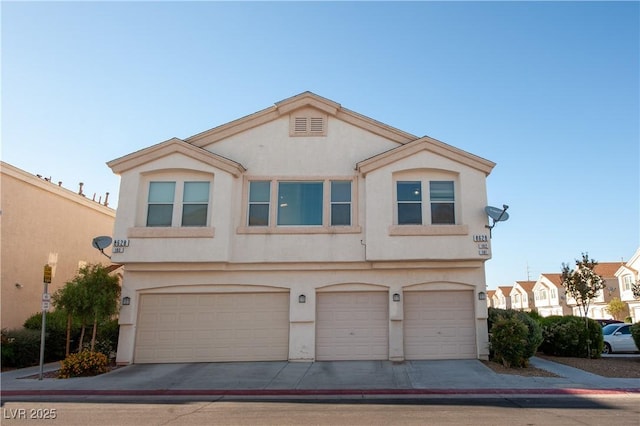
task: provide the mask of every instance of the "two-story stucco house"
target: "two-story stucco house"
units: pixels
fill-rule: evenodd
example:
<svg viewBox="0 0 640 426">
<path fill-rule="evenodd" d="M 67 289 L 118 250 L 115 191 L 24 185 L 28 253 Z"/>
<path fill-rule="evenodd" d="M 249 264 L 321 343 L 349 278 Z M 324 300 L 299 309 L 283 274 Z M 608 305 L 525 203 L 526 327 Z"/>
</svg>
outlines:
<svg viewBox="0 0 640 426">
<path fill-rule="evenodd" d="M 634 297 L 632 289 L 633 284 L 640 283 L 640 247 L 629 260 L 618 268 L 615 274 L 618 280 L 618 286 L 620 293 L 620 299 L 627 303 L 632 321 L 636 322 L 640 321 L 640 299 Z"/>
<path fill-rule="evenodd" d="M 498 302 L 496 298 L 495 299 L 495 294 L 496 290 L 488 290 L 487 293 L 487 307 L 490 308 L 496 308 L 497 302 Z"/>
<path fill-rule="evenodd" d="M 618 279 L 615 275 L 616 271 L 620 268 L 621 262 L 603 262 L 597 264 L 594 268 L 594 272 L 603 278 L 604 289 L 598 292 L 595 298 L 590 301 L 586 317 L 597 319 L 610 319 L 614 317 L 607 311 L 607 306 L 612 299 L 616 298 L 620 299 L 620 291 L 618 283 Z M 580 316 L 584 315 L 580 311 L 581 308 L 577 306 L 576 300 L 568 294 L 566 296 L 566 304 L 572 308 L 572 314 L 576 316 Z M 626 312 L 623 317 L 629 315 Z"/>
<path fill-rule="evenodd" d="M 511 308 L 514 309 L 529 312 L 535 307 L 534 302 L 535 297 L 534 294 L 533 289 L 536 283 L 535 281 L 516 281 L 510 292 L 511 304 Z"/>
<path fill-rule="evenodd" d="M 486 178 L 496 164 L 428 137 L 417 137 L 346 109 L 334 101 L 306 92 L 245 117 L 182 140 L 174 138 L 107 163 L 121 179 L 114 238 L 113 261 L 124 265 L 123 294 L 131 304 L 121 306 L 117 363 L 292 360 L 389 360 L 486 358 L 488 354 L 487 307 L 482 293 L 486 291 L 484 266 L 491 252 L 479 248 L 478 240 L 488 242 L 486 207 Z"/>
<path fill-rule="evenodd" d="M 493 294 L 494 299 L 498 303 L 493 307 L 500 309 L 511 309 L 512 303 L 510 295 L 512 287 L 506 286 L 498 286 L 495 291 L 494 296 Z"/>
<path fill-rule="evenodd" d="M 572 310 L 566 303 L 566 298 L 565 291 L 561 281 L 561 274 L 557 273 L 546 273 L 540 275 L 533 288 L 534 300 L 534 304 L 536 309 L 541 316 L 562 315 L 572 315 Z"/>
</svg>

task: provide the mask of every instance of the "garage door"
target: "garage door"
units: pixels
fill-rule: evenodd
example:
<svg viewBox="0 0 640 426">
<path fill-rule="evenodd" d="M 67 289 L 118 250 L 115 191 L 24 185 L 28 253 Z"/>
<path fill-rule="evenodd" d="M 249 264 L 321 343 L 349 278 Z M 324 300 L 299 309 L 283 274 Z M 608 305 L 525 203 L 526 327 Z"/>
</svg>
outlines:
<svg viewBox="0 0 640 426">
<path fill-rule="evenodd" d="M 317 300 L 316 339 L 316 360 L 388 360 L 388 292 L 337 292 L 335 293 L 318 293 Z"/>
<path fill-rule="evenodd" d="M 432 291 L 430 292 L 404 292 L 404 334 L 405 356 L 406 360 L 433 359 L 477 359 L 475 336 L 475 321 L 473 291 Z"/>
<path fill-rule="evenodd" d="M 183 294 L 141 295 L 134 363 L 196 362 L 288 360 L 289 319 L 289 293 L 241 293 L 239 294 Z"/>
</svg>

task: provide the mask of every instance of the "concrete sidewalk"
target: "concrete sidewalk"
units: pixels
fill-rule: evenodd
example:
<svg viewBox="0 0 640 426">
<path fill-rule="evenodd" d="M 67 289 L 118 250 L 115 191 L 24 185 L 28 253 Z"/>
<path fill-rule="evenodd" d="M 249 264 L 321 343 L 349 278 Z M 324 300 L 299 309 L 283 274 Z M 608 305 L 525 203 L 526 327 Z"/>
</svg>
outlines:
<svg viewBox="0 0 640 426">
<path fill-rule="evenodd" d="M 566 394 L 626 394 L 640 396 L 640 379 L 615 379 L 602 377 L 560 364 L 534 357 L 530 360 L 532 366 L 553 372 L 561 377 L 527 377 L 496 373 L 477 360 L 409 361 L 398 363 L 387 361 L 344 361 L 307 363 L 297 362 L 247 362 L 168 364 L 137 364 L 119 368 L 106 374 L 92 377 L 65 379 L 46 378 L 37 380 L 38 367 L 1 373 L 1 394 L 3 398 L 25 396 L 55 396 L 94 395 L 117 396 L 135 395 L 139 396 L 234 395 L 257 396 L 352 395 L 467 395 L 526 394 L 531 395 Z M 59 366 L 56 362 L 46 366 L 46 371 L 56 370 Z"/>
</svg>

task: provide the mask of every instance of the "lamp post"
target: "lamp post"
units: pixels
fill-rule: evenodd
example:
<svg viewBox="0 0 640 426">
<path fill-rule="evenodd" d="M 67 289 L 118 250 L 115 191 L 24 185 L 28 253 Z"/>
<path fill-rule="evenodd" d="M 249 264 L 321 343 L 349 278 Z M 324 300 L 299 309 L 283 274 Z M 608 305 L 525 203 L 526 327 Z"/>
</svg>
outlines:
<svg viewBox="0 0 640 426">
<path fill-rule="evenodd" d="M 42 303 L 42 316 L 41 335 L 40 350 L 39 373 L 39 380 L 43 379 L 44 358 L 45 348 L 46 315 L 47 310 L 48 312 L 49 306 L 50 296 L 48 292 L 48 286 L 51 282 L 52 274 L 52 267 L 47 264 L 44 267 L 43 280 L 44 290 L 43 288 Z"/>
</svg>

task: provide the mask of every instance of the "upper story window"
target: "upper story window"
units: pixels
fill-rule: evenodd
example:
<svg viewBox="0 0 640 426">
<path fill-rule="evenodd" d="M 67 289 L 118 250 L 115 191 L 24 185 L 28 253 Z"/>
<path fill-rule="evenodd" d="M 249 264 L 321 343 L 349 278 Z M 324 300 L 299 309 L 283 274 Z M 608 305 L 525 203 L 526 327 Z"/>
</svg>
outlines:
<svg viewBox="0 0 640 426">
<path fill-rule="evenodd" d="M 556 298 L 556 290 L 554 289 L 550 289 L 550 294 L 551 298 Z"/>
<path fill-rule="evenodd" d="M 331 226 L 351 226 L 351 198 L 352 196 L 351 181 L 331 181 Z"/>
<path fill-rule="evenodd" d="M 279 230 L 286 232 L 294 232 L 317 228 L 318 232 L 347 232 L 358 232 L 353 226 L 354 209 L 353 200 L 353 181 L 340 179 L 306 180 L 253 180 L 248 182 L 248 189 L 246 223 L 247 228 L 241 227 L 240 232 L 248 232 L 255 233 L 260 232 L 258 228 L 268 228 L 270 233 Z"/>
<path fill-rule="evenodd" d="M 170 227 L 174 226 L 191 227 L 202 227 L 207 226 L 209 203 L 210 181 L 185 181 L 181 182 L 171 181 L 151 181 L 149 184 L 146 227 Z"/>
<path fill-rule="evenodd" d="M 270 197 L 270 181 L 251 181 L 249 189 L 248 226 L 269 226 Z"/>
<path fill-rule="evenodd" d="M 312 181 L 310 182 L 278 182 L 278 203 L 277 224 L 280 226 L 285 225 L 317 226 L 323 224 L 323 182 Z"/>
<path fill-rule="evenodd" d="M 423 202 L 422 189 L 423 185 L 423 181 L 398 181 L 396 186 L 397 206 L 397 221 L 399 225 L 421 225 L 424 223 L 429 223 L 434 225 L 443 224 L 455 224 L 455 190 L 453 181 L 445 180 L 428 181 L 429 195 L 428 194 L 430 206 L 427 210 L 422 208 Z"/>
<path fill-rule="evenodd" d="M 623 290 L 626 291 L 631 291 L 633 282 L 632 277 L 631 275 L 624 275 L 623 278 Z"/>
</svg>

